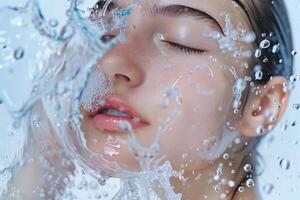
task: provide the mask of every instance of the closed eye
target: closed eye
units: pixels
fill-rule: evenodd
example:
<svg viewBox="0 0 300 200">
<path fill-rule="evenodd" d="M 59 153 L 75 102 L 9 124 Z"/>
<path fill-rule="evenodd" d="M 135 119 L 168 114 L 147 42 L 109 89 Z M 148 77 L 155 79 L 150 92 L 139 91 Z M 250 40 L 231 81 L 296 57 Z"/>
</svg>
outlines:
<svg viewBox="0 0 300 200">
<path fill-rule="evenodd" d="M 179 44 L 171 41 L 161 40 L 161 42 L 162 42 L 169 46 L 170 47 L 180 51 L 181 52 L 183 52 L 187 54 L 202 54 L 206 52 L 205 50 L 199 49 L 194 48 Z"/>
</svg>

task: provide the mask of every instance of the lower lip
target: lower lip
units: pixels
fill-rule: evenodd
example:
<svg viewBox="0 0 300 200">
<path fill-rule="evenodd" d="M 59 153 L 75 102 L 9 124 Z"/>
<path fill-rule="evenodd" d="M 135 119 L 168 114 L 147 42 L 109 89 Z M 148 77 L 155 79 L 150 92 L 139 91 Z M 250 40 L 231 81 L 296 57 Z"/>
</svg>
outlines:
<svg viewBox="0 0 300 200">
<path fill-rule="evenodd" d="M 96 114 L 92 119 L 92 123 L 95 128 L 102 129 L 113 132 L 124 132 L 124 131 L 120 126 L 120 122 L 122 121 L 126 121 L 130 123 L 133 129 L 134 128 L 139 128 L 147 126 L 148 124 L 141 121 L 137 121 L 131 118 L 119 116 L 115 116 L 103 114 Z"/>
</svg>

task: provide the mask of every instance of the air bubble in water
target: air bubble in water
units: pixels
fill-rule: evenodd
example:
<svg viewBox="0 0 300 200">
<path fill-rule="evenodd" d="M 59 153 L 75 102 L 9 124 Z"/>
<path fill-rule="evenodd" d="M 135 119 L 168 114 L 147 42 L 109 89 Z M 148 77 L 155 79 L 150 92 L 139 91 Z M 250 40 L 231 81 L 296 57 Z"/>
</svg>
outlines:
<svg viewBox="0 0 300 200">
<path fill-rule="evenodd" d="M 250 172 L 252 168 L 253 167 L 249 164 L 244 165 L 244 168 L 243 168 L 245 172 Z"/>
<path fill-rule="evenodd" d="M 291 54 L 294 56 L 298 53 L 297 52 L 296 50 L 292 50 Z"/>
<path fill-rule="evenodd" d="M 25 53 L 24 49 L 20 47 L 18 48 L 14 51 L 13 57 L 17 60 L 19 60 L 23 58 Z"/>
<path fill-rule="evenodd" d="M 269 47 L 270 45 L 270 41 L 266 39 L 265 39 L 263 40 L 262 40 L 260 44 L 260 48 L 265 49 Z"/>
<path fill-rule="evenodd" d="M 288 170 L 290 167 L 290 161 L 283 159 L 282 158 L 279 162 L 280 167 L 285 170 Z"/>
</svg>

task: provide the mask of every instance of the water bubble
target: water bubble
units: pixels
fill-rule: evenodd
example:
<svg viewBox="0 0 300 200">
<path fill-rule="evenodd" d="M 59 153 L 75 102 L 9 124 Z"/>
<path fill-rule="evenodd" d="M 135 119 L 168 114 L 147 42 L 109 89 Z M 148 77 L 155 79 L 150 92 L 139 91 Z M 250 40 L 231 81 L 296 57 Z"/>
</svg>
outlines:
<svg viewBox="0 0 300 200">
<path fill-rule="evenodd" d="M 104 191 L 103 194 L 104 197 L 108 197 L 108 192 L 106 191 Z"/>
<path fill-rule="evenodd" d="M 225 194 L 227 193 L 221 193 L 220 195 L 220 199 L 225 199 L 227 195 Z"/>
<path fill-rule="evenodd" d="M 242 186 L 241 185 L 238 189 L 239 192 L 244 192 L 244 187 Z"/>
<path fill-rule="evenodd" d="M 223 155 L 223 159 L 226 160 L 228 160 L 230 156 L 229 155 L 228 153 L 224 153 Z"/>
<path fill-rule="evenodd" d="M 256 65 L 254 68 L 255 75 L 255 79 L 257 80 L 261 80 L 263 77 L 263 72 L 261 71 L 262 67 L 260 65 Z"/>
<path fill-rule="evenodd" d="M 287 170 L 290 168 L 290 161 L 284 159 L 280 159 L 279 164 L 282 169 Z"/>
<path fill-rule="evenodd" d="M 245 35 L 243 39 L 246 43 L 250 43 L 255 41 L 256 37 L 256 35 L 253 31 L 252 33 L 249 33 Z"/>
<path fill-rule="evenodd" d="M 269 47 L 270 45 L 270 41 L 266 39 L 265 39 L 263 40 L 262 40 L 260 44 L 260 48 L 265 49 Z"/>
<path fill-rule="evenodd" d="M 275 45 L 274 45 L 272 49 L 272 53 L 278 53 L 280 49 L 279 46 L 281 45 L 277 44 Z"/>
<path fill-rule="evenodd" d="M 252 168 L 253 167 L 249 164 L 246 164 L 246 166 L 245 164 L 243 168 L 245 172 L 250 172 Z"/>
<path fill-rule="evenodd" d="M 297 53 L 297 51 L 296 50 L 292 50 L 291 55 L 295 56 Z"/>
<path fill-rule="evenodd" d="M 256 128 L 256 132 L 258 136 L 259 135 L 263 134 L 264 131 L 263 126 L 264 125 L 260 125 Z"/>
<path fill-rule="evenodd" d="M 18 48 L 14 51 L 13 57 L 17 60 L 19 60 L 23 58 L 25 53 L 24 49 L 20 47 Z"/>
<path fill-rule="evenodd" d="M 251 188 L 251 186 L 252 188 L 255 184 L 253 179 L 248 179 L 246 182 L 247 187 Z"/>
<path fill-rule="evenodd" d="M 265 63 L 266 63 L 270 60 L 268 58 L 264 58 L 263 61 Z"/>
<path fill-rule="evenodd" d="M 232 188 L 235 186 L 235 181 L 231 180 L 228 181 L 228 186 Z"/>
<path fill-rule="evenodd" d="M 262 53 L 260 49 L 256 49 L 255 54 L 255 55 L 256 58 L 260 57 Z"/>
<path fill-rule="evenodd" d="M 55 27 L 59 24 L 58 20 L 56 19 L 50 19 L 48 23 L 49 23 L 49 26 L 54 28 Z"/>
<path fill-rule="evenodd" d="M 297 111 L 298 110 L 300 109 L 300 103 L 295 104 L 293 105 L 293 109 Z M 0 101 L 1 102 L 1 98 Z M 2 103 L 0 103 L 0 104 L 1 104 Z"/>
<path fill-rule="evenodd" d="M 263 187 L 263 192 L 266 194 L 270 194 L 274 188 L 274 186 L 272 184 L 268 183 L 269 184 L 265 184 Z"/>
</svg>

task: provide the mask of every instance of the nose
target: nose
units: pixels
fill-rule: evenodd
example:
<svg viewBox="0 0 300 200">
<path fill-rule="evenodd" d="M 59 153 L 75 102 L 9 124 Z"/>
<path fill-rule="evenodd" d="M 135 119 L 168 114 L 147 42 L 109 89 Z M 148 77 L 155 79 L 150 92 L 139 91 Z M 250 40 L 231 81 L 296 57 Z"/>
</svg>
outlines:
<svg viewBox="0 0 300 200">
<path fill-rule="evenodd" d="M 101 60 L 100 65 L 105 73 L 107 74 L 114 85 L 120 85 L 132 88 L 137 87 L 143 83 L 144 79 L 144 75 L 142 67 L 138 57 L 137 51 L 135 48 L 137 45 L 137 41 L 133 37 L 129 36 L 124 42 L 118 44 L 106 53 Z"/>
</svg>

